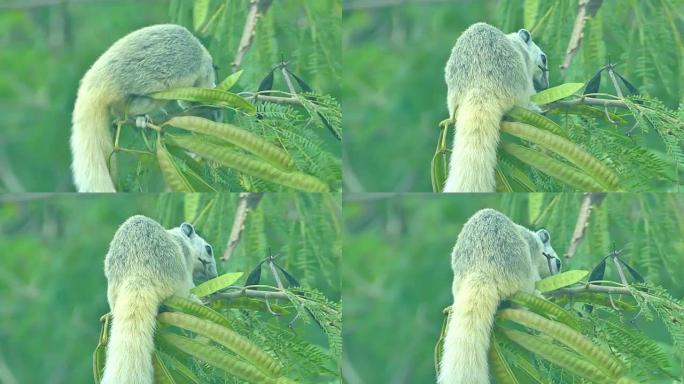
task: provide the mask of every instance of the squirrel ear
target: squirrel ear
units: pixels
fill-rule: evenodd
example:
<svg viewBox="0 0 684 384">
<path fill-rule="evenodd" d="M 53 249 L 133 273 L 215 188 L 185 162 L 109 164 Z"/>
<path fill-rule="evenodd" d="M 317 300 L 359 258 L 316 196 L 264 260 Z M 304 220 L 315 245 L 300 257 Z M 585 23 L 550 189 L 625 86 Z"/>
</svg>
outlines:
<svg viewBox="0 0 684 384">
<path fill-rule="evenodd" d="M 536 232 L 543 244 L 544 243 L 545 244 L 549 242 L 550 240 L 550 235 L 548 231 L 544 229 L 542 229 Z"/>
<path fill-rule="evenodd" d="M 181 231 L 188 237 L 189 237 L 194 233 L 194 229 L 192 225 L 188 223 L 182 223 L 180 227 Z"/>
<path fill-rule="evenodd" d="M 520 29 L 518 32 L 518 34 L 522 40 L 526 43 L 529 43 L 531 39 L 531 36 L 529 32 L 525 29 Z"/>
</svg>

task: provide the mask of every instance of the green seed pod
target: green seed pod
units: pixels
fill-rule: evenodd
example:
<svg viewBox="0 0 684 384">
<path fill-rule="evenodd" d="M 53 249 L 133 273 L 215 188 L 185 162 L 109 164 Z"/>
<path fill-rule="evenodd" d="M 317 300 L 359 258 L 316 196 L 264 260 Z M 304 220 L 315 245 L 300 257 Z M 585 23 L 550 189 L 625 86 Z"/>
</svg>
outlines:
<svg viewBox="0 0 684 384">
<path fill-rule="evenodd" d="M 501 146 L 503 150 L 519 160 L 564 183 L 577 190 L 584 191 L 600 191 L 604 189 L 590 177 L 578 170 L 555 159 L 544 154 L 516 144 L 503 142 Z"/>
<path fill-rule="evenodd" d="M 246 150 L 264 159 L 274 166 L 285 171 L 291 171 L 295 169 L 295 165 L 293 160 L 289 154 L 283 149 L 272 144 L 256 134 L 229 124 L 215 122 L 204 118 L 192 116 L 179 116 L 168 120 L 166 124 L 191 131 L 215 137 L 228 142 Z"/>
<path fill-rule="evenodd" d="M 212 106 L 233 108 L 242 110 L 250 114 L 256 114 L 256 107 L 246 100 L 238 95 L 224 90 L 216 89 L 194 88 L 178 88 L 170 90 L 151 94 L 149 96 L 155 99 L 164 100 L 183 100 L 197 102 Z"/>
<path fill-rule="evenodd" d="M 589 339 L 580 333 L 565 325 L 545 318 L 532 312 L 514 309 L 505 309 L 498 312 L 499 316 L 504 319 L 511 320 L 527 327 L 544 333 L 570 347 L 585 357 L 594 361 L 596 366 L 608 375 L 616 377 L 620 377 L 624 374 L 626 369 L 621 362 L 597 346 Z"/>
<path fill-rule="evenodd" d="M 263 374 L 256 368 L 250 364 L 241 361 L 218 349 L 188 338 L 171 333 L 166 333 L 160 336 L 164 342 L 194 357 L 226 372 L 238 378 L 254 384 L 277 384 L 276 380 Z"/>
<path fill-rule="evenodd" d="M 157 144 L 157 157 L 159 165 L 167 185 L 171 188 L 172 191 L 179 192 L 195 192 L 188 181 L 176 167 L 169 153 L 164 146 L 158 137 Z"/>
<path fill-rule="evenodd" d="M 563 308 L 541 297 L 520 291 L 508 299 L 517 304 L 522 305 L 531 309 L 538 313 L 547 314 L 557 319 L 561 322 L 577 330 L 578 325 L 574 317 Z"/>
<path fill-rule="evenodd" d="M 596 366 L 573 353 L 556 346 L 537 336 L 530 335 L 519 331 L 507 329 L 503 331 L 504 335 L 514 342 L 538 356 L 573 373 L 589 380 L 593 383 L 600 384 L 613 384 L 615 380 L 609 377 Z"/>
<path fill-rule="evenodd" d="M 546 131 L 531 126 L 526 124 L 509 122 L 504 122 L 500 125 L 502 131 L 544 147 L 554 152 L 567 159 L 577 166 L 602 185 L 609 191 L 617 190 L 619 182 L 617 176 L 608 168 L 602 163 L 591 155 L 570 141 Z"/>
<path fill-rule="evenodd" d="M 312 192 L 329 192 L 328 186 L 317 178 L 298 172 L 291 172 L 287 173 L 279 170 L 267 163 L 209 142 L 198 137 L 185 136 L 173 136 L 172 140 L 177 145 L 199 155 L 251 176 L 258 177 L 265 180 L 298 190 Z"/>
<path fill-rule="evenodd" d="M 263 372 L 272 377 L 279 377 L 282 370 L 282 365 L 266 353 L 261 350 L 249 340 L 241 335 L 229 329 L 206 320 L 200 319 L 193 316 L 178 312 L 167 312 L 158 315 L 158 321 L 191 331 L 203 336 L 207 337 L 233 351 L 253 364 Z"/>
<path fill-rule="evenodd" d="M 209 308 L 194 301 L 178 296 L 173 296 L 162 303 L 166 306 L 176 311 L 182 312 L 196 317 L 208 320 L 228 328 L 231 328 L 231 324 L 227 319 L 217 312 Z"/>
</svg>

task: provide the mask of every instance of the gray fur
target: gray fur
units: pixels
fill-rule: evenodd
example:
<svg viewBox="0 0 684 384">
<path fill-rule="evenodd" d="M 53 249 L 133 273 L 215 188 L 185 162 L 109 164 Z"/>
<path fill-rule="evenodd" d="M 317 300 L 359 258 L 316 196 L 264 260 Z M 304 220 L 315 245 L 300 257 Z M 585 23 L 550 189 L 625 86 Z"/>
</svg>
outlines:
<svg viewBox="0 0 684 384">
<path fill-rule="evenodd" d="M 545 56 L 525 29 L 508 35 L 493 26 L 483 23 L 476 23 L 465 30 L 457 40 L 445 67 L 445 79 L 447 86 L 447 103 L 450 120 L 455 122 L 455 133 L 447 180 L 444 186 L 444 192 L 493 192 L 496 186 L 495 171 L 500 122 L 503 115 L 515 106 L 541 111 L 530 99 L 536 92 L 536 87 L 543 88 L 548 87 L 548 77 L 545 64 L 542 68 L 540 64 Z"/>
<path fill-rule="evenodd" d="M 545 253 L 556 255 L 550 243 L 550 235 L 545 231 L 534 232 L 511 221 L 507 216 L 493 209 L 484 209 L 474 214 L 464 225 L 458 237 L 452 253 L 452 267 L 454 275 L 452 290 L 454 301 L 447 328 L 438 380 L 439 384 L 489 384 L 487 353 L 494 316 L 500 301 L 519 291 L 535 293 L 535 283 L 542 277 L 559 271 L 550 267 Z"/>
<path fill-rule="evenodd" d="M 216 80 L 211 55 L 187 29 L 179 25 L 163 24 L 150 26 L 134 31 L 118 40 L 100 56 L 86 73 L 81 81 L 73 112 L 71 146 L 73 161 L 72 166 L 75 184 L 79 192 L 115 192 L 107 160 L 113 149 L 110 127 L 111 118 L 110 113 L 114 113 L 117 117 L 143 115 L 163 107 L 167 101 L 153 99 L 147 96 L 151 93 L 184 87 L 214 88 Z"/>
<path fill-rule="evenodd" d="M 189 231 L 185 234 L 179 227 L 167 230 L 154 220 L 137 214 L 125 221 L 115 233 L 105 260 L 105 273 L 108 283 L 108 300 L 113 315 L 110 339 L 107 348 L 107 355 L 102 384 L 152 384 L 153 372 L 151 358 L 155 321 L 159 305 L 170 296 L 175 295 L 197 299 L 190 294 L 190 289 L 194 287 L 193 273 L 200 269 L 210 277 L 216 277 L 215 261 L 208 251 L 210 247 L 188 223 L 182 224 Z M 205 271 L 205 264 L 213 264 L 213 273 Z"/>
</svg>

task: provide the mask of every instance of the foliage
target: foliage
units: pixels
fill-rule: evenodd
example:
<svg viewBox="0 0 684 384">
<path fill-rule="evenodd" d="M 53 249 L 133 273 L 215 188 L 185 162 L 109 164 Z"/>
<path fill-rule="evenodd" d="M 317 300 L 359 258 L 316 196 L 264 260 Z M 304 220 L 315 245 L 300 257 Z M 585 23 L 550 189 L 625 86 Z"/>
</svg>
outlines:
<svg viewBox="0 0 684 384">
<path fill-rule="evenodd" d="M 432 190 L 439 190 L 447 168 L 451 139 L 446 128 L 439 129 L 438 123 L 446 118 L 443 70 L 450 49 L 461 32 L 474 22 L 485 21 L 507 32 L 526 27 L 549 57 L 551 86 L 580 83 L 597 85 L 591 92 L 589 86 L 571 98 L 543 106 L 547 120 L 537 115 L 536 122 L 524 122 L 538 128 L 554 129 L 553 133 L 571 140 L 573 151 L 582 151 L 598 160 L 618 178 L 620 191 L 678 190 L 680 184 L 684 119 L 681 104 L 682 71 L 684 50 L 681 39 L 683 21 L 680 0 L 602 2 L 597 14 L 588 19 L 580 47 L 567 69 L 558 71 L 567 49 L 577 11 L 577 1 L 542 1 L 492 0 L 457 5 L 433 3 L 429 4 L 394 3 L 373 7 L 350 1 L 343 16 L 345 53 L 356 60 L 345 62 L 345 121 L 353 128 L 346 133 L 345 189 L 353 192 L 389 190 L 428 191 L 433 177 Z M 497 182 L 499 191 L 575 191 L 616 189 L 591 177 L 587 178 L 583 168 L 558 152 L 538 143 L 504 134 L 497 169 Z M 584 95 L 613 102 L 606 107 L 580 97 Z M 603 82 L 598 84 L 596 74 L 607 65 L 615 65 L 602 72 Z M 386 111 L 381 114 L 366 114 L 368 108 Z"/>
<path fill-rule="evenodd" d="M 545 228 L 551 233 L 553 246 L 559 255 L 565 254 L 571 241 L 583 195 L 570 193 L 547 194 L 466 195 L 356 196 L 345 204 L 346 229 L 343 274 L 345 301 L 345 328 L 343 332 L 345 368 L 345 380 L 352 383 L 379 382 L 407 383 L 435 381 L 435 366 L 432 357 L 444 317 L 442 311 L 452 303 L 451 286 L 450 252 L 462 225 L 477 210 L 488 207 L 500 210 L 519 223 L 533 229 Z M 632 284 L 629 296 L 590 292 L 568 295 L 556 290 L 545 295 L 552 299 L 539 304 L 513 300 L 515 306 L 542 315 L 550 321 L 570 327 L 625 366 L 626 375 L 639 382 L 666 383 L 681 375 L 682 341 L 681 298 L 684 292 L 681 267 L 683 249 L 680 239 L 684 214 L 684 200 L 679 194 L 607 194 L 603 202 L 592 209 L 585 236 L 572 258 L 563 260 L 563 270 L 591 270 L 614 249 L 621 250 L 620 257 L 644 278 L 646 285 Z M 558 365 L 554 357 L 565 353 L 596 366 L 591 353 L 576 351 L 567 345 L 554 345 L 562 351 L 547 348 L 551 344 L 546 337 L 536 338 L 527 344 L 536 352 L 531 353 L 507 336 L 508 330 L 522 331 L 526 329 L 499 320 L 496 333 L 497 351 L 520 382 L 560 383 L 581 381 L 585 375 Z M 604 286 L 619 286 L 620 276 L 610 259 L 605 271 Z M 578 271 L 577 276 L 567 275 L 559 281 L 546 283 L 555 287 L 569 284 L 587 273 Z M 625 270 L 629 283 L 635 282 Z M 378 363 L 387 368 L 378 371 Z M 584 304 L 594 307 L 590 312 Z M 532 337 L 524 336 L 522 343 Z"/>
<path fill-rule="evenodd" d="M 110 240 L 118 225 L 133 214 L 144 214 L 171 228 L 184 220 L 191 222 L 213 247 L 218 261 L 226 246 L 238 200 L 237 194 L 164 194 L 153 195 L 65 196 L 6 197 L 0 207 L 0 244 L 6 251 L 0 274 L 0 371 L 19 382 L 42 382 L 65 383 L 92 382 L 92 357 L 98 336 L 98 318 L 108 311 L 102 263 Z M 278 257 L 278 264 L 299 281 L 300 287 L 286 287 L 284 296 L 278 299 L 251 298 L 236 296 L 212 298 L 210 306 L 200 309 L 169 303 L 167 311 L 183 312 L 190 316 L 226 326 L 285 367 L 282 374 L 300 383 L 336 382 L 339 372 L 341 341 L 340 287 L 337 267 L 341 259 L 339 198 L 334 195 L 318 194 L 267 194 L 248 216 L 242 239 L 228 261 L 218 264 L 219 274 L 249 271 L 270 252 Z M 160 347 L 155 364 L 167 367 L 172 376 L 194 376 L 207 383 L 243 382 L 228 373 L 195 360 L 168 347 Z M 258 290 L 280 291 L 271 273 L 265 270 Z M 235 356 L 235 349 L 209 343 L 222 356 Z M 246 274 L 223 291 L 236 292 L 245 284 Z M 178 335 L 192 335 L 175 327 L 160 327 Z M 36 371 L 35 364 L 39 359 L 44 368 Z M 105 348 L 100 348 L 101 359 Z"/>
</svg>

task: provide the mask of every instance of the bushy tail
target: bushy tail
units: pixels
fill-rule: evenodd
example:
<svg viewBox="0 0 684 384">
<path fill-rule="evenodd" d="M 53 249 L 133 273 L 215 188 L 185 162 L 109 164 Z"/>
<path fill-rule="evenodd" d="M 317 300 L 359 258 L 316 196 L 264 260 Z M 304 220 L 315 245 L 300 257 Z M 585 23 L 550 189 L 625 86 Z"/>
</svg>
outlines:
<svg viewBox="0 0 684 384">
<path fill-rule="evenodd" d="M 160 302 L 157 294 L 151 289 L 142 290 L 131 287 L 122 287 L 112 310 L 113 317 L 110 336 L 107 347 L 105 367 L 101 384 L 153 384 L 153 373 L 152 355 L 154 348 L 154 336 L 156 317 Z"/>
<path fill-rule="evenodd" d="M 438 380 L 438 384 L 489 384 L 487 355 L 490 342 L 490 337 L 494 316 L 500 300 L 496 287 L 490 284 L 478 283 L 477 279 L 461 282 L 461 288 L 454 299 L 454 303 L 447 328 Z"/>
<path fill-rule="evenodd" d="M 115 192 L 114 186 L 107 165 L 108 158 L 113 149 L 111 134 L 109 128 L 109 99 L 105 92 L 91 88 L 83 84 L 79 90 L 74 109 L 72 121 L 71 147 L 73 160 L 72 167 L 75 184 L 79 192 Z"/>
<path fill-rule="evenodd" d="M 456 120 L 456 128 L 448 175 L 444 188 L 444 192 L 491 192 L 495 191 L 496 184 L 495 180 L 496 152 L 499 140 L 499 131 L 500 121 L 503 115 L 503 109 L 494 101 L 472 96 L 464 98 L 457 111 Z"/>
</svg>

